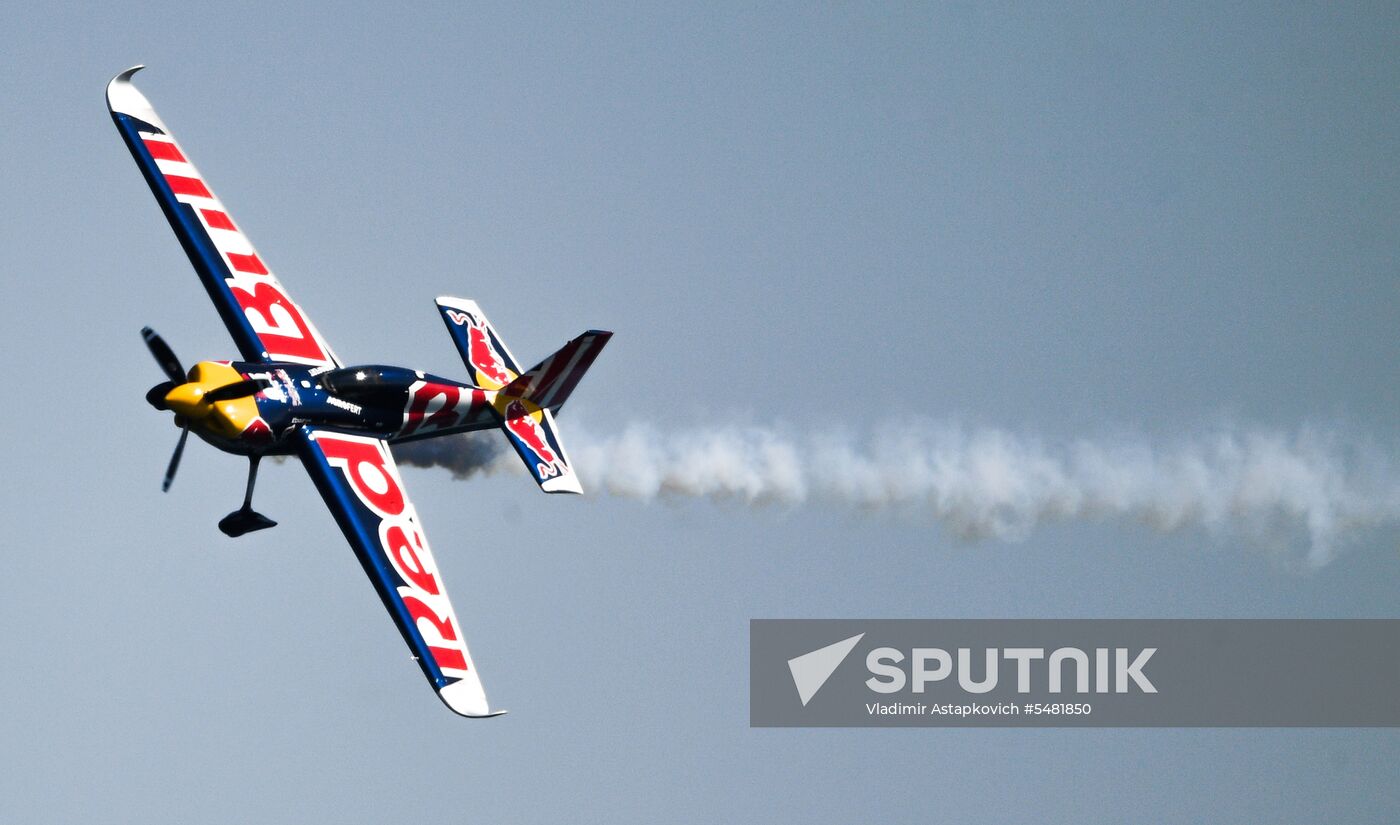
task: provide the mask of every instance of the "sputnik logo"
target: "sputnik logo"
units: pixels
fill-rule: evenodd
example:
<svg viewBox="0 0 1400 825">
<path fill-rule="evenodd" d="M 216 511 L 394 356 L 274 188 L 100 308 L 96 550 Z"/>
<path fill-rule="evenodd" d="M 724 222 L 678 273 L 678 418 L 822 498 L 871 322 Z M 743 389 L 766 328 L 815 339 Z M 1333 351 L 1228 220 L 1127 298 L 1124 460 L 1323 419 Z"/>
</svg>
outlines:
<svg viewBox="0 0 1400 825">
<path fill-rule="evenodd" d="M 865 634 L 862 633 L 788 660 L 788 665 L 802 704 L 805 707 L 813 696 L 817 693 Z"/>
</svg>

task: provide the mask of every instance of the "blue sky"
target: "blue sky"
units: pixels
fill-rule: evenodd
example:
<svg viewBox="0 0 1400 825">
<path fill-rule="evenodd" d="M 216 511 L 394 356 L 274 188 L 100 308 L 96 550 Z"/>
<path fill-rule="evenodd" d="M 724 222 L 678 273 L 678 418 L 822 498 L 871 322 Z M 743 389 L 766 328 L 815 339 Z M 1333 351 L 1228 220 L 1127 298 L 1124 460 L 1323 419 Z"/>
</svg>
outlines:
<svg viewBox="0 0 1400 825">
<path fill-rule="evenodd" d="M 1395 524 L 1350 533 L 1335 562 L 1301 573 L 1244 536 L 1190 528 L 1162 536 L 1130 520 L 1051 523 L 1020 541 L 965 542 L 922 515 L 684 500 L 543 497 L 518 474 L 456 481 L 440 470 L 404 470 L 493 702 L 512 714 L 484 724 L 454 718 L 432 697 L 304 474 L 294 463 L 266 467 L 256 503 L 281 526 L 231 542 L 213 528 L 242 494 L 242 461 L 192 443 L 174 490 L 162 497 L 158 482 L 177 431 L 141 399 L 159 377 L 136 332 L 152 324 L 187 362 L 234 351 L 105 113 L 102 85 L 128 64 L 148 63 L 138 82 L 270 264 L 343 358 L 462 372 L 430 301 L 442 293 L 475 298 L 527 362 L 589 326 L 618 333 L 561 420 L 562 433 L 611 433 L 634 421 L 675 432 L 733 422 L 800 434 L 955 421 L 1049 440 L 1124 439 L 1163 445 L 1224 429 L 1323 430 L 1390 462 L 1400 435 L 1397 382 L 1397 15 L 1392 8 L 897 6 L 370 8 L 150 4 L 138 7 L 28 6 L 5 26 L 3 256 L 8 289 L 0 332 L 29 384 L 8 404 L 10 563 L 0 591 L 4 662 L 0 818 L 18 821 L 126 820 L 829 821 L 1394 821 L 1400 739 L 1387 730 L 749 730 L 746 622 L 756 617 L 1395 617 L 1400 595 Z"/>
</svg>

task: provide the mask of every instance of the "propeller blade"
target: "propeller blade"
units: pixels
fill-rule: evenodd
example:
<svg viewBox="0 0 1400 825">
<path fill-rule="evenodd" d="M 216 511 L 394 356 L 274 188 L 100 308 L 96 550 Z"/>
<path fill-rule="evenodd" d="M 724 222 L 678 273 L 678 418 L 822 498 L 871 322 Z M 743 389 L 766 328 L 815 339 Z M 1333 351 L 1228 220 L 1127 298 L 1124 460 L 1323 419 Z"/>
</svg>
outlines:
<svg viewBox="0 0 1400 825">
<path fill-rule="evenodd" d="M 272 386 L 273 382 L 265 378 L 251 378 L 236 383 L 223 386 L 204 394 L 203 401 L 214 403 L 231 400 L 253 395 L 267 387 Z"/>
<path fill-rule="evenodd" d="M 185 373 L 179 360 L 165 341 L 150 327 L 144 327 L 141 332 L 144 340 L 153 356 L 169 379 L 177 384 L 186 382 Z"/>
<path fill-rule="evenodd" d="M 187 438 L 189 434 L 189 426 L 187 425 L 182 428 L 181 433 L 175 449 L 168 466 L 162 485 L 162 491 L 167 493 L 170 488 L 177 470 Z"/>
<path fill-rule="evenodd" d="M 168 409 L 168 405 L 164 401 L 165 396 L 177 385 L 173 382 L 169 381 L 165 381 L 154 386 L 146 393 L 146 400 L 157 410 L 164 410 Z"/>
</svg>

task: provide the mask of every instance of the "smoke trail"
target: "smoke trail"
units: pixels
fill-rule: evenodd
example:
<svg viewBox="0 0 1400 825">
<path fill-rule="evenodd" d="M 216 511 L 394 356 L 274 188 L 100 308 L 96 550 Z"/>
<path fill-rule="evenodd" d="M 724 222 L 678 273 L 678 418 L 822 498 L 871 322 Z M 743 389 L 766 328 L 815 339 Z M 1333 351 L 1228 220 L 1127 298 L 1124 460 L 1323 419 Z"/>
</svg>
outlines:
<svg viewBox="0 0 1400 825">
<path fill-rule="evenodd" d="M 1228 429 L 1155 446 L 1140 439 L 1075 440 L 1054 444 L 996 429 L 930 425 L 880 427 L 864 440 L 834 435 L 799 436 L 762 428 L 719 428 L 667 433 L 636 423 L 613 435 L 597 436 L 575 430 L 570 455 L 589 491 L 638 499 L 699 498 L 794 507 L 809 503 L 840 506 L 859 511 L 891 510 L 930 517 L 961 538 L 1024 539 L 1039 523 L 1127 518 L 1166 532 L 1198 527 L 1217 534 L 1238 534 L 1272 548 L 1301 550 L 1303 563 L 1316 567 L 1331 561 L 1340 546 L 1362 529 L 1400 525 L 1400 481 L 1381 451 L 1322 430 L 1304 427 L 1293 433 Z M 520 465 L 498 433 L 424 441 L 395 448 L 404 463 L 447 468 L 460 478 Z"/>
</svg>

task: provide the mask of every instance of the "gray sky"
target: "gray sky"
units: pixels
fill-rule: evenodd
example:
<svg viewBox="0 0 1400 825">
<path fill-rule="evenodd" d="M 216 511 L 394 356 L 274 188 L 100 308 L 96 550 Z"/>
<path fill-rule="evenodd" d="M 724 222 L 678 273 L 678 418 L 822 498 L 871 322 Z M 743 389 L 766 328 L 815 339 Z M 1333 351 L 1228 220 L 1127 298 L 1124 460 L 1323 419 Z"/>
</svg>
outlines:
<svg viewBox="0 0 1400 825">
<path fill-rule="evenodd" d="M 235 351 L 106 115 L 102 85 L 128 64 L 148 63 L 138 82 L 282 280 L 343 358 L 462 373 L 431 302 L 439 293 L 474 297 L 527 362 L 588 326 L 618 333 L 560 422 L 605 434 L 635 420 L 682 429 L 728 420 L 805 432 L 914 420 L 959 421 L 1054 439 L 1121 436 L 1164 443 L 1222 426 L 1335 430 L 1393 457 L 1400 438 L 1396 262 L 1400 14 L 1386 5 L 1315 9 L 915 7 L 745 6 L 368 10 L 284 3 L 211 9 L 156 4 L 12 10 L 0 31 L 7 110 L 0 217 L 7 288 L 0 330 L 13 361 L 39 367 L 3 414 L 10 442 L 10 565 L 1 585 L 1 818 L 10 821 L 871 821 L 1395 821 L 1400 737 L 1385 730 L 749 730 L 746 621 L 758 617 L 1397 617 L 1400 537 L 1393 526 L 1355 534 L 1332 564 L 1301 575 L 1247 540 L 1191 529 L 1163 536 L 1126 521 L 1048 526 L 1021 542 L 963 542 L 918 516 L 701 502 L 545 497 L 516 474 L 457 482 L 439 470 L 404 471 L 494 704 L 513 712 L 491 723 L 456 719 L 434 699 L 305 475 L 294 462 L 265 470 L 256 503 L 282 526 L 230 542 L 213 525 L 242 495 L 243 462 L 195 443 L 169 496 L 158 485 L 176 430 L 140 398 L 160 377 L 136 331 L 151 323 L 187 362 Z"/>
</svg>

